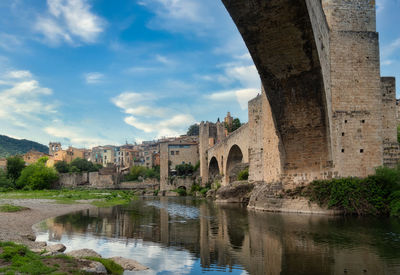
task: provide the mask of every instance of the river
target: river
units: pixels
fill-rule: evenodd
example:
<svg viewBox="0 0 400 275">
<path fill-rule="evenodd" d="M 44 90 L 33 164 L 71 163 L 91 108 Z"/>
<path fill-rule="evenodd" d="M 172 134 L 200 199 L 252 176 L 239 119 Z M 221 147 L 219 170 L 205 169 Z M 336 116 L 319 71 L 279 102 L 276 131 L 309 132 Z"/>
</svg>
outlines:
<svg viewBox="0 0 400 275">
<path fill-rule="evenodd" d="M 38 225 L 37 240 L 52 243 L 64 243 L 67 247 L 67 251 L 84 248 L 94 249 L 104 257 L 121 256 L 134 259 L 151 269 L 136 274 L 219 274 L 227 272 L 236 274 L 400 274 L 400 219 L 388 218 L 366 218 L 270 213 L 250 211 L 240 205 L 232 204 L 216 204 L 211 201 L 188 198 L 140 198 L 127 205 L 83 211 L 46 220 Z"/>
</svg>

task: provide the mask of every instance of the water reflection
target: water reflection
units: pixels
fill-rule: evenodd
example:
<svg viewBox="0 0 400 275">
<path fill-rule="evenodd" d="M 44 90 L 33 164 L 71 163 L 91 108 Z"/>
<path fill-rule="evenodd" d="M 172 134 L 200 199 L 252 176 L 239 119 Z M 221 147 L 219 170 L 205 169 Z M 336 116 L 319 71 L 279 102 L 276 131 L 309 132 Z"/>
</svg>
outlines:
<svg viewBox="0 0 400 275">
<path fill-rule="evenodd" d="M 46 228 L 39 232 L 38 239 L 65 243 L 69 249 L 76 249 L 85 247 L 94 249 L 104 256 L 113 256 L 120 255 L 136 259 L 153 269 L 143 274 L 195 274 L 208 272 L 213 273 L 223 272 L 259 274 L 347 274 L 400 274 L 400 221 L 395 219 L 377 219 L 339 218 L 323 216 L 294 215 L 250 212 L 238 205 L 217 205 L 209 201 L 184 198 L 142 198 L 127 206 L 121 206 L 84 211 L 47 220 Z"/>
</svg>

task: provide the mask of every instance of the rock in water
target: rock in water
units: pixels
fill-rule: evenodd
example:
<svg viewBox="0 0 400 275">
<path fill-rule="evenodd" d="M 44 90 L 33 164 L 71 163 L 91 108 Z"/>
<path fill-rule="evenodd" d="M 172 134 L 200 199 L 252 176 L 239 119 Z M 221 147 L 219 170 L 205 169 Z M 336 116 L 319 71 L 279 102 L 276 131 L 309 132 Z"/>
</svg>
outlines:
<svg viewBox="0 0 400 275">
<path fill-rule="evenodd" d="M 113 260 L 116 263 L 120 265 L 124 270 L 135 271 L 139 271 L 148 270 L 149 268 L 145 266 L 141 265 L 141 264 L 134 260 L 128 259 L 121 257 L 114 257 L 109 259 Z"/>
<path fill-rule="evenodd" d="M 79 249 L 81 250 L 76 250 L 66 253 L 69 256 L 76 258 L 94 257 L 101 258 L 101 255 L 94 251 L 95 250 L 87 249 Z"/>
</svg>

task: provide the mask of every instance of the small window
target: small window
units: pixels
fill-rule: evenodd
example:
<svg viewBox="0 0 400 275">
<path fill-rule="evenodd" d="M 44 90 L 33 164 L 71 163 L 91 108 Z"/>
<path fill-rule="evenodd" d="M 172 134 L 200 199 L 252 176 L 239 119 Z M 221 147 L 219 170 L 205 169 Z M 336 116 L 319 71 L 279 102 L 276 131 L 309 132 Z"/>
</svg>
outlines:
<svg viewBox="0 0 400 275">
<path fill-rule="evenodd" d="M 346 133 L 342 132 L 342 136 L 345 136 L 345 134 Z"/>
<path fill-rule="evenodd" d="M 361 120 L 361 123 L 365 123 L 365 120 Z"/>
<path fill-rule="evenodd" d="M 360 149 L 360 153 L 363 153 L 364 151 L 364 149 Z"/>
<path fill-rule="evenodd" d="M 176 151 L 176 155 L 179 155 L 179 151 Z"/>
<path fill-rule="evenodd" d="M 183 162 L 182 160 L 182 164 L 185 164 L 184 160 Z"/>
<path fill-rule="evenodd" d="M 347 120 L 345 120 L 345 123 L 347 123 Z"/>
<path fill-rule="evenodd" d="M 344 149 L 342 149 L 341 152 L 344 153 Z"/>
<path fill-rule="evenodd" d="M 171 151 L 171 155 L 174 155 L 175 153 L 175 151 Z"/>
</svg>

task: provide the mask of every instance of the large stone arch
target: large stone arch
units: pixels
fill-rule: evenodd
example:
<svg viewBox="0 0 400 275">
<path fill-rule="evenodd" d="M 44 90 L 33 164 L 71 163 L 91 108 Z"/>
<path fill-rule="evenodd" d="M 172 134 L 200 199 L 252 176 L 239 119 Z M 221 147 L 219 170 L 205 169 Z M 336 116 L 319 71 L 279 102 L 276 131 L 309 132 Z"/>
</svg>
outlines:
<svg viewBox="0 0 400 275">
<path fill-rule="evenodd" d="M 301 171 L 302 175 L 307 173 L 320 175 L 321 170 L 328 168 L 332 162 L 330 134 L 329 108 L 327 108 L 329 101 L 329 81 L 324 82 L 324 78 L 330 70 L 325 63 L 321 64 L 320 60 L 326 58 L 321 28 L 327 31 L 326 21 L 320 1 L 310 4 L 305 0 L 294 1 L 290 0 L 234 0 L 222 0 L 243 38 L 258 70 L 267 100 L 267 111 L 270 115 L 265 124 L 274 128 L 275 142 L 270 133 L 265 135 L 264 146 L 272 148 L 277 152 L 270 155 L 275 157 L 270 159 L 265 155 L 264 166 L 266 171 L 273 168 L 273 177 L 263 179 L 267 181 L 282 180 L 282 174 L 295 174 Z M 314 27 L 312 20 L 319 20 L 320 27 Z"/>
<path fill-rule="evenodd" d="M 213 181 L 217 176 L 221 174 L 220 169 L 220 167 L 217 158 L 214 156 L 213 156 L 210 161 L 209 164 L 209 171 L 208 173 L 209 181 Z"/>
<path fill-rule="evenodd" d="M 238 145 L 234 144 L 234 145 L 230 147 L 229 152 L 227 155 L 226 159 L 225 172 L 225 183 L 228 184 L 232 182 L 237 180 L 237 176 L 238 172 L 242 169 L 242 165 L 244 160 L 244 155 L 243 151 Z"/>
</svg>

